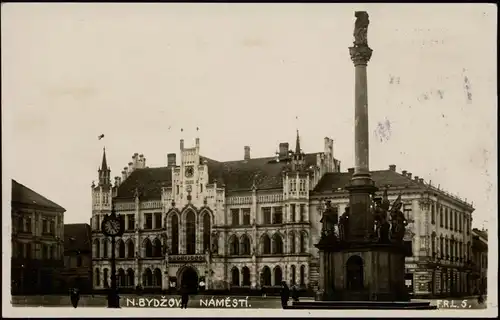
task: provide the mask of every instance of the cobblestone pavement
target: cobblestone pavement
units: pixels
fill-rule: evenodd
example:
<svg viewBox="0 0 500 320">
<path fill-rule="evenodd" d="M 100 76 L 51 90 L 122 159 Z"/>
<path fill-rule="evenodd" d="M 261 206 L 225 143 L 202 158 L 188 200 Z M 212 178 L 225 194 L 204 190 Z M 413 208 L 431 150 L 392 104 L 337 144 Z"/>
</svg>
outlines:
<svg viewBox="0 0 500 320">
<path fill-rule="evenodd" d="M 42 306 L 49 307 L 72 307 L 69 296 L 52 296 L 16 296 L 12 298 L 12 304 L 16 307 L 38 307 Z M 411 301 L 429 301 L 433 305 L 438 306 L 439 309 L 482 309 L 486 308 L 486 303 L 480 304 L 477 301 L 477 297 L 465 297 L 461 299 L 452 298 L 448 299 L 444 298 L 440 299 L 416 299 Z M 140 307 L 138 299 L 143 298 L 151 299 L 152 298 L 159 300 L 164 297 L 168 300 L 162 304 L 169 303 L 171 307 L 177 308 L 181 297 L 173 295 L 168 295 L 164 296 L 158 295 L 146 295 L 142 296 L 132 295 L 121 295 L 121 307 L 133 307 L 132 299 L 135 303 L 136 307 Z M 206 306 L 200 306 L 202 298 L 204 303 L 209 305 L 205 307 L 219 307 L 223 299 L 225 305 L 227 296 L 204 296 L 198 295 L 196 296 L 191 296 L 188 304 L 188 308 L 200 308 Z M 248 297 L 248 308 L 270 308 L 272 309 L 281 308 L 280 297 Z M 101 295 L 82 295 L 78 307 L 96 307 L 101 308 L 107 306 L 106 297 Z M 247 298 L 243 296 L 230 296 L 230 301 L 231 305 L 235 299 L 237 300 Z M 301 298 L 301 301 L 313 300 L 313 298 Z M 210 303 L 211 298 L 217 301 L 215 305 Z"/>
</svg>

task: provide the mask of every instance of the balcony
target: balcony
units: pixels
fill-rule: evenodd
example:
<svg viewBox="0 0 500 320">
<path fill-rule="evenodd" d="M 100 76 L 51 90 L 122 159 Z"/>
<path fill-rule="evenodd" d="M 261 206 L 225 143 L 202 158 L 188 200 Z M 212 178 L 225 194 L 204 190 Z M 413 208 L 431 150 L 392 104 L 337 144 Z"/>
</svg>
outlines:
<svg viewBox="0 0 500 320">
<path fill-rule="evenodd" d="M 189 262 L 205 262 L 205 255 L 201 254 L 196 254 L 192 255 L 169 255 L 168 258 L 169 263 L 182 262 L 180 263 Z"/>
</svg>

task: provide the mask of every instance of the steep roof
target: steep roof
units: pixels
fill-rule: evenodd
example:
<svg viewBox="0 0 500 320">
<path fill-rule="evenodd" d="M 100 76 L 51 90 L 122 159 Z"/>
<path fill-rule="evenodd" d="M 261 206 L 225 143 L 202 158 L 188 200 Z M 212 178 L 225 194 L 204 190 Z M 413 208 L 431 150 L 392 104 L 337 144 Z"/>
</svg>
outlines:
<svg viewBox="0 0 500 320">
<path fill-rule="evenodd" d="M 288 164 L 284 160 L 277 162 L 275 157 L 256 158 L 244 160 L 220 162 L 206 157 L 200 156 L 200 163 L 206 163 L 208 168 L 209 183 L 217 182 L 217 185 L 225 185 L 226 190 L 230 191 L 247 190 L 251 190 L 253 183 L 259 189 L 267 189 L 282 188 L 282 173 Z M 172 183 L 171 167 L 162 167 L 158 168 L 151 168 L 137 169 L 119 186 L 117 198 L 132 198 L 137 187 L 142 199 L 159 199 L 161 196 L 161 191 L 162 187 L 170 187 Z M 316 156 L 318 153 L 305 154 L 306 166 L 316 165 Z"/>
<path fill-rule="evenodd" d="M 372 171 L 371 174 L 376 186 L 382 188 L 388 185 L 392 187 L 422 187 L 423 185 L 395 171 L 389 170 L 380 170 L 378 171 Z M 348 185 L 353 173 L 349 172 L 342 172 L 338 173 L 327 173 L 322 177 L 313 191 L 313 193 L 317 193 L 330 192 L 339 188 L 343 189 Z"/>
<path fill-rule="evenodd" d="M 91 229 L 89 224 L 83 223 L 76 224 L 64 224 L 64 251 L 91 251 Z"/>
<path fill-rule="evenodd" d="M 11 202 L 14 203 L 28 205 L 41 206 L 54 209 L 61 211 L 66 211 L 63 207 L 37 193 L 29 188 L 23 185 L 12 179 L 12 195 Z"/>
</svg>

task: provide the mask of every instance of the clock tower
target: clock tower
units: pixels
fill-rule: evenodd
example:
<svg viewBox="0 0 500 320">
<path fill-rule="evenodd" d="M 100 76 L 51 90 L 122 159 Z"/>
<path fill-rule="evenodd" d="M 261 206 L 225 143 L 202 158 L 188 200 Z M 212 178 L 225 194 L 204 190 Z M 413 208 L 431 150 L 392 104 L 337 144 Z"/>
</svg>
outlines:
<svg viewBox="0 0 500 320">
<path fill-rule="evenodd" d="M 197 207 L 202 207 L 204 198 L 206 195 L 206 185 L 208 182 L 208 174 L 207 165 L 201 161 L 200 152 L 200 139 L 196 138 L 194 147 L 190 148 L 185 148 L 183 139 L 180 140 L 180 152 L 181 160 L 179 169 L 174 171 L 173 177 L 174 193 L 174 201 L 181 206 L 183 206 L 190 203 Z"/>
</svg>

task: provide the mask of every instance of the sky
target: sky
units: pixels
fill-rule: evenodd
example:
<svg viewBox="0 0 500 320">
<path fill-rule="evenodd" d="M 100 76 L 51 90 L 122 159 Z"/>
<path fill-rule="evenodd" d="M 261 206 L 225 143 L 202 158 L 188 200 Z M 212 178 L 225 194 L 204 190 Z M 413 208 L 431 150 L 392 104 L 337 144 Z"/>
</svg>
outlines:
<svg viewBox="0 0 500 320">
<path fill-rule="evenodd" d="M 343 172 L 354 165 L 354 67 L 349 55 L 356 10 L 366 10 L 370 15 L 368 39 L 373 55 L 368 65 L 368 90 L 370 133 L 370 169 L 381 170 L 395 163 L 398 171 L 407 170 L 475 204 L 473 227 L 495 227 L 497 212 L 496 79 L 497 61 L 496 6 L 486 4 L 284 4 L 100 4 L 8 3 L 1 6 L 3 199 L 10 198 L 10 179 L 14 179 L 66 208 L 65 223 L 88 222 L 91 216 L 91 183 L 96 180 L 104 145 L 113 176 L 119 176 L 135 152 L 144 154 L 149 167 L 166 165 L 166 153 L 179 152 L 179 140 L 183 137 L 188 148 L 199 135 L 202 155 L 223 161 L 242 159 L 245 145 L 251 146 L 251 157 L 273 156 L 280 142 L 287 141 L 294 145 L 296 128 L 300 130 L 304 152 L 322 151 L 325 135 L 334 139 L 334 157 L 340 160 Z"/>
</svg>

